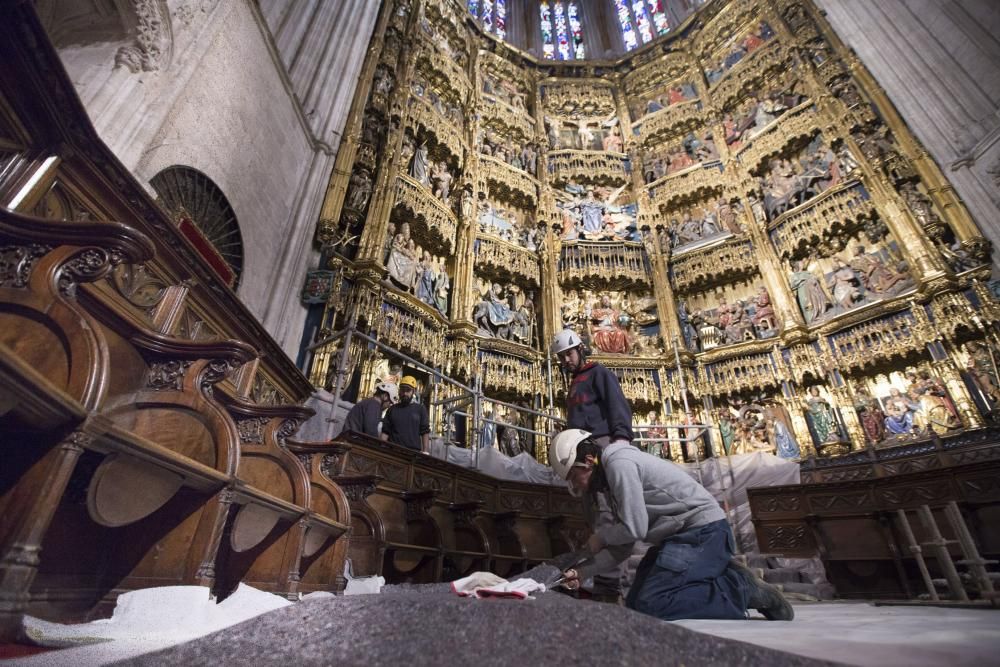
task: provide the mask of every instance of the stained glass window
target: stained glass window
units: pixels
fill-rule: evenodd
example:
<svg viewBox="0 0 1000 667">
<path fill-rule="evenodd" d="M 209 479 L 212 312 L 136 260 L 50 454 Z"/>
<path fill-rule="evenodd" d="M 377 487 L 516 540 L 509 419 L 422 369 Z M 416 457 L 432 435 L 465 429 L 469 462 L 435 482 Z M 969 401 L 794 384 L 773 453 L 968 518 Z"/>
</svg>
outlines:
<svg viewBox="0 0 1000 667">
<path fill-rule="evenodd" d="M 555 28 L 558 55 L 559 59 L 566 60 L 571 59 L 569 40 L 567 32 L 567 25 L 565 13 L 565 9 L 562 2 L 556 1 L 554 4 Z"/>
<path fill-rule="evenodd" d="M 568 2 L 567 11 L 573 43 L 574 55 L 575 59 L 583 59 L 585 55 L 581 23 L 579 16 L 579 11 L 576 2 Z"/>
<path fill-rule="evenodd" d="M 662 0 L 648 0 L 649 13 L 653 18 L 654 25 L 657 35 L 661 35 L 666 34 L 669 30 L 669 24 L 663 8 Z"/>
<path fill-rule="evenodd" d="M 503 40 L 506 35 L 506 0 L 467 0 L 468 11 L 479 21 L 485 31 L 494 35 Z"/>
<path fill-rule="evenodd" d="M 496 15 L 495 22 L 495 35 L 501 40 L 505 38 L 506 30 L 506 0 L 496 0 L 496 4 L 495 11 Z"/>
<path fill-rule="evenodd" d="M 645 9 L 645 5 L 644 0 L 634 0 L 632 4 L 633 15 L 635 19 L 636 26 L 644 44 L 652 40 L 652 30 L 650 21 Z"/>
<path fill-rule="evenodd" d="M 631 15 L 625 0 L 615 0 L 616 11 L 622 30 L 626 50 L 633 50 L 638 44 L 636 34 L 632 26 Z"/>
<path fill-rule="evenodd" d="M 553 35 L 552 12 L 551 8 L 548 2 L 540 2 L 540 17 L 543 48 L 543 56 L 550 59 L 554 58 L 554 44 Z"/>
<path fill-rule="evenodd" d="M 645 44 L 651 41 L 656 37 L 668 33 L 670 26 L 663 5 L 663 0 L 613 0 L 615 12 L 621 26 L 624 43 L 626 50 L 632 50 L 640 44 Z"/>
<path fill-rule="evenodd" d="M 574 1 L 560 0 L 542 0 L 539 4 L 543 54 L 545 58 L 565 60 L 576 59 L 583 59 L 585 54 L 582 25 L 578 3 Z"/>
<path fill-rule="evenodd" d="M 483 0 L 482 7 L 481 18 L 482 26 L 486 32 L 492 32 L 493 26 L 493 9 L 491 0 Z"/>
</svg>

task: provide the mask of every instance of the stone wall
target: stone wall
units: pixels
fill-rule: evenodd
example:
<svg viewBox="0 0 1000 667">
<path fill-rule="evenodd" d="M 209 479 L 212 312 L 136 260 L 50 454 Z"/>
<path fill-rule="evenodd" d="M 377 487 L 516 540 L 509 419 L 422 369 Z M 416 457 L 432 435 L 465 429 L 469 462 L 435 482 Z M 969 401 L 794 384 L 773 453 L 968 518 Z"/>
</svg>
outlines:
<svg viewBox="0 0 1000 667">
<path fill-rule="evenodd" d="M 237 215 L 244 242 L 244 271 L 237 293 L 291 357 L 298 351 L 305 313 L 297 298 L 305 271 L 318 261 L 312 247 L 313 230 L 379 4 L 377 0 L 355 2 L 215 0 L 136 0 L 111 6 L 98 1 L 40 0 L 37 9 L 100 135 L 125 165 L 144 184 L 165 167 L 181 164 L 202 171 L 222 189 Z"/>
</svg>

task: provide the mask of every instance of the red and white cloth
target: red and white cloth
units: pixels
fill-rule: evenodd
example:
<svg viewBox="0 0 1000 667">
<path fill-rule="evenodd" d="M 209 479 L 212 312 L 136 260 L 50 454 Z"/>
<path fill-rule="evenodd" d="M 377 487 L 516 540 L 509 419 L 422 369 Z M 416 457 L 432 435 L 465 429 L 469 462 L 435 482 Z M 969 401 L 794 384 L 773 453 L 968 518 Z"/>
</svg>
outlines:
<svg viewBox="0 0 1000 667">
<path fill-rule="evenodd" d="M 489 572 L 476 572 L 471 575 L 451 582 L 452 590 L 461 597 L 474 597 L 478 599 L 493 598 L 532 599 L 530 593 L 545 592 L 546 588 L 544 584 L 525 578 L 509 581 Z"/>
</svg>

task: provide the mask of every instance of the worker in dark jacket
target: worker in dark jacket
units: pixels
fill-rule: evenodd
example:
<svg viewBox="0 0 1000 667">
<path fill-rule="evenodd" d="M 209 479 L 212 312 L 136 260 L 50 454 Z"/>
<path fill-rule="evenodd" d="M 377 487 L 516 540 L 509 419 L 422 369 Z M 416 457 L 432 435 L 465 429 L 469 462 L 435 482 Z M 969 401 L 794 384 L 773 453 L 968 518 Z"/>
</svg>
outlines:
<svg viewBox="0 0 1000 667">
<path fill-rule="evenodd" d="M 594 441 L 603 446 L 616 442 L 629 444 L 633 438 L 632 425 L 632 410 L 623 393 L 618 379 L 610 370 L 598 363 L 586 361 L 584 343 L 575 331 L 567 329 L 556 334 L 551 348 L 563 369 L 570 373 L 572 378 L 567 401 L 567 428 L 581 429 L 590 432 Z"/>
<path fill-rule="evenodd" d="M 554 336 L 551 351 L 558 359 L 561 367 L 572 376 L 567 399 L 567 429 L 578 429 L 590 433 L 592 440 L 602 448 L 614 444 L 629 446 L 633 437 L 631 408 L 624 395 L 617 377 L 602 364 L 586 361 L 586 349 L 580 336 L 572 329 L 565 329 Z M 615 602 L 620 599 L 620 583 L 624 564 L 608 562 L 606 571 L 596 571 L 591 592 L 595 600 Z M 599 530 L 613 522 L 608 493 L 600 491 L 593 493 L 583 490 L 587 497 L 584 502 L 585 519 L 592 530 Z"/>
<path fill-rule="evenodd" d="M 549 449 L 549 462 L 555 473 L 568 482 L 572 495 L 585 497 L 584 503 L 603 494 L 610 498 L 611 521 L 598 526 L 586 546 L 592 556 L 586 562 L 564 573 L 566 587 L 575 590 L 586 577 L 608 570 L 629 557 L 636 542 L 652 543 L 641 562 L 625 603 L 629 608 L 666 620 L 692 618 L 715 619 L 743 619 L 748 609 L 758 609 L 768 620 L 793 620 L 794 610 L 777 588 L 761 580 L 750 570 L 733 559 L 733 536 L 722 509 L 710 493 L 676 465 L 619 442 L 601 448 L 585 430 L 567 429 L 553 439 Z"/>
<path fill-rule="evenodd" d="M 379 423 L 382 417 L 382 413 L 395 403 L 398 399 L 398 390 L 396 384 L 389 382 L 381 382 L 376 385 L 374 396 L 358 402 L 350 409 L 346 418 L 343 430 L 367 435 L 374 438 L 378 438 L 380 434 Z"/>
<path fill-rule="evenodd" d="M 387 411 L 383 420 L 381 439 L 393 442 L 408 448 L 429 454 L 429 416 L 426 406 L 413 401 L 417 386 L 416 378 L 409 376 L 404 376 L 399 384 L 400 394 L 400 400 Z"/>
</svg>

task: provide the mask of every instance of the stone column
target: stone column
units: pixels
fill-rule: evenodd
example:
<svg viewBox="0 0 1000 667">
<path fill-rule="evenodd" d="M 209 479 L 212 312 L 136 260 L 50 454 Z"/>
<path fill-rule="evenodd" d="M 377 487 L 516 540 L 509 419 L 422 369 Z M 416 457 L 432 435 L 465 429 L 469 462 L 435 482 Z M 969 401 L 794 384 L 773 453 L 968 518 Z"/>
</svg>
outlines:
<svg viewBox="0 0 1000 667">
<path fill-rule="evenodd" d="M 381 265 L 383 246 L 389 219 L 395 201 L 397 173 L 406 166 L 400 164 L 401 147 L 407 123 L 408 111 L 407 101 L 410 94 L 410 84 L 419 51 L 419 39 L 416 33 L 424 9 L 422 0 L 417 0 L 411 6 L 406 40 L 400 51 L 402 65 L 396 69 L 396 85 L 388 105 L 389 129 L 385 142 L 385 148 L 380 160 L 381 165 L 372 188 L 372 198 L 356 259 L 356 265 Z"/>
<path fill-rule="evenodd" d="M 555 202 L 549 185 L 543 185 L 539 203 L 539 218 L 546 220 L 545 236 L 540 247 L 543 321 L 543 349 L 547 349 L 547 345 L 554 335 L 563 328 L 561 311 L 562 301 L 562 291 L 558 277 L 558 263 L 561 251 L 561 237 L 550 221 L 555 215 Z"/>
<path fill-rule="evenodd" d="M 479 164 L 477 140 L 480 126 L 478 112 L 482 98 L 482 86 L 478 78 L 478 50 L 473 44 L 470 48 L 469 76 L 472 89 L 465 108 L 465 138 L 468 148 L 464 160 L 464 175 L 460 183 L 464 193 L 459 197 L 459 223 L 456 240 L 455 260 L 455 274 L 452 280 L 451 313 L 452 328 L 462 330 L 469 334 L 475 331 L 471 316 L 474 305 L 474 266 L 475 260 L 474 247 L 478 226 L 477 222 L 479 195 Z M 467 201 L 465 191 L 470 193 Z"/>
</svg>

